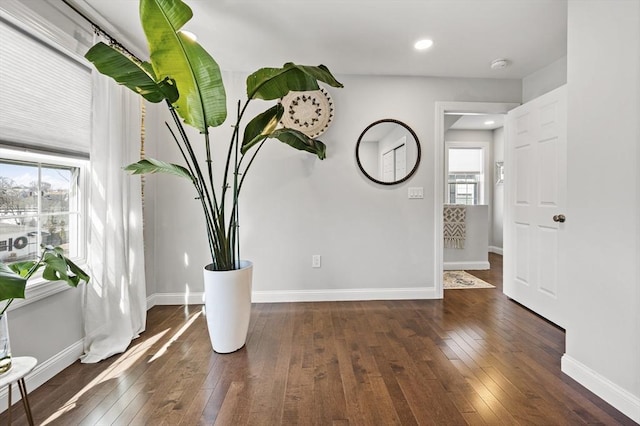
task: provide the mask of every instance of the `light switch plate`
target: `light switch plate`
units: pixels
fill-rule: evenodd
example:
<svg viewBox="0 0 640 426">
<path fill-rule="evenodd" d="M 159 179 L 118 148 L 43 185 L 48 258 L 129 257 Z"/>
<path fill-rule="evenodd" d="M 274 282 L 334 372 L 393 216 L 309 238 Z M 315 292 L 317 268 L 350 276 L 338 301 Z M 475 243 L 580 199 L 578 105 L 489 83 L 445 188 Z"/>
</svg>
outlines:
<svg viewBox="0 0 640 426">
<path fill-rule="evenodd" d="M 423 187 L 409 187 L 408 190 L 408 198 L 411 199 L 423 199 L 424 197 L 424 192 Z"/>
</svg>

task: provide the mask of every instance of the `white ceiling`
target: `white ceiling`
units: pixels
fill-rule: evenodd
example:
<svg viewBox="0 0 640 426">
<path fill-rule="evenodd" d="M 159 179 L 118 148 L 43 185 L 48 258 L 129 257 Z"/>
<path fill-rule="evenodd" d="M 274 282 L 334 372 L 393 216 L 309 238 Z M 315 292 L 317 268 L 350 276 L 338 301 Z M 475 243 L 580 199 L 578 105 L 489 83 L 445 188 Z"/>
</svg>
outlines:
<svg viewBox="0 0 640 426">
<path fill-rule="evenodd" d="M 504 126 L 505 114 L 484 114 L 462 115 L 451 114 L 447 116 L 457 118 L 454 124 L 449 127 L 449 129 L 462 130 L 493 130 Z"/>
<path fill-rule="evenodd" d="M 567 0 L 185 0 L 194 10 L 194 18 L 184 28 L 198 35 L 199 40 L 225 70 L 252 71 L 265 66 L 279 66 L 288 61 L 310 65 L 325 64 L 336 74 L 399 75 L 521 79 L 566 55 Z M 76 4 L 101 23 L 106 20 L 112 25 L 106 25 L 116 36 L 135 44 L 134 50 L 144 56 L 144 40 L 138 18 L 138 0 L 75 0 Z M 420 38 L 432 38 L 435 44 L 428 51 L 418 52 L 413 49 L 413 43 Z M 490 70 L 491 61 L 498 58 L 507 58 L 511 65 L 503 70 Z"/>
</svg>

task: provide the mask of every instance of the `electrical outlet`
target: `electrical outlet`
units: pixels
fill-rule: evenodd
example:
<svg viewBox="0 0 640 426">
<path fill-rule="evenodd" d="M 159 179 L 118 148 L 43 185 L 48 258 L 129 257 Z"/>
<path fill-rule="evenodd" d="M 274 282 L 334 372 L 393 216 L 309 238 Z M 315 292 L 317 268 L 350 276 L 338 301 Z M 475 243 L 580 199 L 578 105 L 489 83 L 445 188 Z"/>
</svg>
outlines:
<svg viewBox="0 0 640 426">
<path fill-rule="evenodd" d="M 312 268 L 320 268 L 321 266 L 321 255 L 312 255 Z"/>
</svg>

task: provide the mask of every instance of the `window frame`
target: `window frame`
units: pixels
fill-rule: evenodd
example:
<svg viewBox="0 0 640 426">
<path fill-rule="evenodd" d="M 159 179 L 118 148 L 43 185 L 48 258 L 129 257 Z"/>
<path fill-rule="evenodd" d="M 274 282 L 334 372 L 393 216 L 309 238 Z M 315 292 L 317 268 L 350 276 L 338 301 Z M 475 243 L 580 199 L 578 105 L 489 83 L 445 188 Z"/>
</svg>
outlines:
<svg viewBox="0 0 640 426">
<path fill-rule="evenodd" d="M 480 174 L 481 178 L 478 183 L 479 193 L 479 205 L 489 205 L 492 195 L 490 181 L 492 180 L 490 167 L 491 157 L 491 143 L 484 141 L 446 141 L 444 153 L 444 204 L 449 204 L 449 149 L 482 149 L 482 166 L 483 170 Z M 456 172 L 456 174 L 465 174 L 462 172 Z"/>
<path fill-rule="evenodd" d="M 78 245 L 77 249 L 78 255 L 71 259 L 83 269 L 87 268 L 87 256 L 88 250 L 87 237 L 88 233 L 89 183 L 89 171 L 90 163 L 88 158 L 83 156 L 71 156 L 63 154 L 48 154 L 30 150 L 17 150 L 2 146 L 0 140 L 0 159 L 47 165 L 59 165 L 69 167 L 77 167 L 79 171 L 77 194 L 78 198 L 78 217 L 79 221 L 78 232 Z M 18 309 L 22 306 L 29 304 L 70 288 L 65 281 L 49 281 L 42 278 L 41 270 L 28 280 L 25 292 L 25 299 L 15 299 L 8 310 Z"/>
<path fill-rule="evenodd" d="M 451 204 L 480 205 L 480 203 L 459 203 L 457 199 L 462 198 L 456 195 L 460 193 L 457 190 L 457 185 L 473 186 L 472 201 L 476 200 L 480 201 L 481 197 L 482 176 L 482 172 L 477 173 L 473 172 L 454 172 L 447 175 L 447 191 L 448 197 L 447 201 Z M 450 180 L 452 175 L 457 177 L 462 176 L 476 176 L 478 179 L 459 179 L 457 178 L 453 181 Z M 451 203 L 452 185 L 454 185 L 455 203 Z M 464 192 L 464 194 L 469 194 L 469 192 Z"/>
</svg>

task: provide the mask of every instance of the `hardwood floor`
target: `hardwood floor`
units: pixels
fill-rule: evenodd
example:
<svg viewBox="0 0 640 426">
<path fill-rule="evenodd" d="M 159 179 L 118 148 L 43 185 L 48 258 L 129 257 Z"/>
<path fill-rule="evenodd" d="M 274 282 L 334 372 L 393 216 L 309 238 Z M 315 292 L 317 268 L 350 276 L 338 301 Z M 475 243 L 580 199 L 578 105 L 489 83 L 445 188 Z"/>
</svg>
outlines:
<svg viewBox="0 0 640 426">
<path fill-rule="evenodd" d="M 220 355 L 211 352 L 205 322 L 198 306 L 156 306 L 149 311 L 147 331 L 124 354 L 93 365 L 76 363 L 30 394 L 30 400 L 37 425 L 104 425 L 115 424 L 186 425 L 207 424 L 232 425 L 465 425 L 500 424 L 577 425 L 582 424 L 629 425 L 634 423 L 560 372 L 560 358 L 564 351 L 564 331 L 507 299 L 501 292 L 501 258 L 492 255 L 493 270 L 473 273 L 499 288 L 485 289 L 446 290 L 445 300 L 254 304 L 247 346 L 234 354 Z M 27 424 L 21 406 L 13 406 L 14 424 Z M 6 423 L 6 412 L 0 418 L 0 422 Z"/>
</svg>

